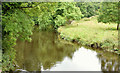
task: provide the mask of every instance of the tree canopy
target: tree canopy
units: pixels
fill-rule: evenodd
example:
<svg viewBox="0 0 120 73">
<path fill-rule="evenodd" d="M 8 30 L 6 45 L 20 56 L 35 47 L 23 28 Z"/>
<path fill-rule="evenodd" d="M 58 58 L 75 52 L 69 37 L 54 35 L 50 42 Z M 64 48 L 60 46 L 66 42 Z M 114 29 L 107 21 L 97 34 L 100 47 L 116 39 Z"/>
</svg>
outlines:
<svg viewBox="0 0 120 73">
<path fill-rule="evenodd" d="M 98 11 L 100 7 L 100 3 L 98 2 L 94 3 L 96 2 L 78 2 L 77 1 L 76 6 L 80 8 L 80 10 L 84 16 L 85 17 L 89 17 L 94 16 L 98 14 Z"/>
<path fill-rule="evenodd" d="M 120 21 L 118 20 L 119 16 L 118 13 L 119 15 L 119 9 L 118 11 L 119 5 L 118 7 L 119 3 L 118 5 L 119 2 L 104 2 L 103 4 L 102 2 L 99 13 L 98 22 L 109 23 L 117 23 L 118 25 L 117 24 L 117 29 L 118 31 Z"/>
<path fill-rule="evenodd" d="M 2 31 L 3 39 L 2 37 L 3 43 L 2 41 L 3 55 L 3 66 L 2 64 L 3 71 L 6 71 L 14 68 L 13 66 L 15 63 L 15 51 L 14 47 L 16 44 L 17 39 L 19 38 L 19 39 L 31 41 L 31 38 L 32 32 L 34 28 L 33 26 L 36 24 L 39 26 L 39 29 L 45 29 L 45 30 L 49 28 L 53 29 L 57 29 L 60 26 L 65 25 L 67 21 L 72 20 L 79 20 L 83 16 L 79 8 L 75 5 L 76 3 L 58 2 L 51 2 L 53 3 L 47 2 L 49 3 L 45 2 L 5 2 L 3 3 L 2 4 L 2 25 L 3 33 Z"/>
</svg>

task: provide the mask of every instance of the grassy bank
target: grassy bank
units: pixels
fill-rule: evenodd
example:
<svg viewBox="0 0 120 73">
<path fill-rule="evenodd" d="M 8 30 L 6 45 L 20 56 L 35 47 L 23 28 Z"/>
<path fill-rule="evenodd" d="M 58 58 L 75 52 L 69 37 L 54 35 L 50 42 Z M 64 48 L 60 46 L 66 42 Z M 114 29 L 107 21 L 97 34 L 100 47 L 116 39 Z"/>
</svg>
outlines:
<svg viewBox="0 0 120 73">
<path fill-rule="evenodd" d="M 110 24 L 98 23 L 97 21 L 97 17 L 92 17 L 90 18 L 86 18 L 82 19 L 79 21 L 73 21 L 70 25 L 64 26 L 59 28 L 58 31 L 60 34 L 60 36 L 62 39 L 74 42 L 77 42 L 82 45 L 89 46 L 95 48 L 101 48 L 105 50 L 113 52 L 118 53 L 118 31 L 116 29 L 117 24 L 112 23 Z"/>
</svg>

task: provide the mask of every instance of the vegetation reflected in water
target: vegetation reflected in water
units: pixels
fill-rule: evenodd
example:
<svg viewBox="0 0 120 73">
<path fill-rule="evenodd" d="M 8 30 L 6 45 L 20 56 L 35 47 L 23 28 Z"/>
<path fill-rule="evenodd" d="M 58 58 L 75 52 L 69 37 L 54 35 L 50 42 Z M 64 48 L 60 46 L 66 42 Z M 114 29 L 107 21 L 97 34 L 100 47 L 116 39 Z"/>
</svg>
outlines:
<svg viewBox="0 0 120 73">
<path fill-rule="evenodd" d="M 56 64 L 61 64 L 59 63 L 63 62 L 66 57 L 70 59 L 71 61 L 70 65 L 71 63 L 72 65 L 72 61 L 76 55 L 73 54 L 79 50 L 77 49 L 81 49 L 78 45 L 64 41 L 65 40 L 60 40 L 56 37 L 58 37 L 55 33 L 51 32 L 41 31 L 43 32 L 34 32 L 33 36 L 32 37 L 32 42 L 29 42 L 31 43 L 24 41 L 26 42 L 18 40 L 17 43 L 17 45 L 15 46 L 17 54 L 16 57 L 16 62 L 17 62 L 16 64 L 18 65 L 17 69 L 23 69 L 29 71 L 41 71 L 43 66 L 43 70 L 50 70 L 53 66 L 54 68 Z M 100 64 L 97 65 L 101 66 L 101 71 L 117 71 L 118 69 L 118 56 L 115 54 L 105 52 L 107 53 L 104 53 L 104 52 L 97 49 L 87 49 L 92 51 L 98 54 L 94 56 L 98 59 L 100 63 Z M 91 54 L 86 51 L 87 55 L 93 55 Z M 78 59 L 82 59 L 84 58 L 80 56 Z M 87 58 L 86 55 L 85 58 Z M 80 55 L 82 55 L 81 53 Z M 85 64 L 84 62 L 83 64 Z M 86 70 L 87 72 L 87 69 Z"/>
<path fill-rule="evenodd" d="M 119 66 L 118 62 L 119 64 L 118 60 L 118 56 L 116 54 L 106 53 L 103 52 L 103 53 L 97 55 L 97 56 L 101 62 L 101 67 L 102 71 L 118 71 L 118 66 L 119 68 L 118 64 Z"/>
<path fill-rule="evenodd" d="M 66 44 L 57 40 L 57 36 L 54 36 L 57 34 L 50 32 L 35 32 L 33 36 L 32 35 L 32 39 L 33 39 L 31 43 L 27 42 L 18 41 L 17 44 L 19 44 L 15 47 L 17 51 L 16 60 L 19 67 L 26 70 L 31 71 L 40 71 L 41 69 L 41 65 L 42 65 L 44 69 L 49 69 L 53 66 L 58 62 L 60 62 L 65 58 L 63 57 L 67 57 L 72 58 L 72 56 L 78 47 L 76 46 L 71 45 L 66 43 Z"/>
</svg>

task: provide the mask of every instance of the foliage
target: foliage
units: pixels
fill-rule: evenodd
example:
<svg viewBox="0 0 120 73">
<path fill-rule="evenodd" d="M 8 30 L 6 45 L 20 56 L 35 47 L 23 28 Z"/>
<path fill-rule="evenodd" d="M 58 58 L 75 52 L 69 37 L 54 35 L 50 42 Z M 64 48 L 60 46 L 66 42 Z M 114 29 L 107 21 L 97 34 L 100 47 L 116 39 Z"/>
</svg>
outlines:
<svg viewBox="0 0 120 73">
<path fill-rule="evenodd" d="M 7 14 L 5 15 L 9 14 L 11 14 L 15 11 L 14 10 L 20 7 L 22 3 L 20 2 L 5 2 L 7 3 L 2 3 L 2 15 Z"/>
<path fill-rule="evenodd" d="M 119 25 L 120 21 L 118 19 L 118 15 L 119 17 L 118 12 L 119 14 L 118 9 L 118 2 L 104 2 L 103 4 L 102 2 L 99 13 L 98 22 L 109 23 L 118 23 Z"/>
<path fill-rule="evenodd" d="M 39 5 L 38 4 L 38 9 L 39 7 L 41 11 L 42 10 L 37 18 L 39 19 L 37 19 L 38 23 L 39 27 L 40 25 L 40 29 L 48 28 L 46 27 L 49 26 L 49 25 L 53 27 L 53 29 L 57 29 L 59 26 L 64 25 L 65 25 L 65 23 L 69 20 L 77 20 L 81 19 L 82 15 L 82 14 L 78 7 L 75 6 L 75 3 L 43 3 Z"/>
<path fill-rule="evenodd" d="M 57 28 L 62 25 L 65 25 L 67 21 L 68 22 L 69 20 L 73 21 L 71 20 L 77 20 L 81 19 L 82 15 L 83 16 L 81 12 L 78 7 L 75 6 L 75 3 L 59 3 L 55 14 L 54 15 L 54 19 L 55 25 L 54 23 L 55 27 L 56 28 Z"/>
<path fill-rule="evenodd" d="M 55 28 L 58 28 L 58 26 L 63 26 L 61 25 L 65 24 L 66 20 L 65 18 L 59 15 L 58 15 L 55 20 L 55 25 L 56 23 Z"/>
<path fill-rule="evenodd" d="M 29 17 L 26 16 L 24 12 L 20 10 L 16 10 L 15 13 L 12 14 L 7 16 L 3 16 L 2 19 L 2 23 L 3 31 L 2 36 L 3 34 L 3 40 L 2 45 L 3 43 L 2 47 L 4 51 L 2 52 L 4 52 L 3 55 L 3 63 L 2 67 L 3 65 L 3 70 L 8 70 L 12 68 L 13 68 L 13 66 L 15 59 L 15 51 L 13 47 L 17 44 L 16 43 L 17 38 L 18 38 L 31 41 L 31 37 L 30 39 L 29 35 L 32 35 L 33 24 L 33 20 L 32 22 Z"/>
<path fill-rule="evenodd" d="M 72 20 L 79 20 L 82 16 L 81 12 L 78 7 L 75 6 L 75 3 L 67 3 L 55 2 L 51 3 L 35 2 L 10 2 L 12 3 L 7 2 L 5 3 L 3 3 L 2 8 L 2 27 L 3 33 L 2 31 L 3 38 L 2 38 L 3 58 L 3 71 L 6 71 L 14 68 L 13 66 L 15 63 L 15 55 L 16 53 L 14 47 L 16 44 L 17 39 L 19 39 L 31 41 L 30 35 L 32 35 L 32 33 L 34 22 L 36 25 L 37 23 L 41 30 L 42 29 L 48 29 L 48 27 L 51 27 L 52 29 L 56 29 L 60 26 L 65 25 L 67 21 Z"/>
<path fill-rule="evenodd" d="M 100 3 L 92 2 L 78 2 L 77 1 L 76 6 L 80 8 L 80 10 L 84 16 L 85 17 L 90 17 L 98 14 L 98 11 L 100 7 Z"/>
</svg>

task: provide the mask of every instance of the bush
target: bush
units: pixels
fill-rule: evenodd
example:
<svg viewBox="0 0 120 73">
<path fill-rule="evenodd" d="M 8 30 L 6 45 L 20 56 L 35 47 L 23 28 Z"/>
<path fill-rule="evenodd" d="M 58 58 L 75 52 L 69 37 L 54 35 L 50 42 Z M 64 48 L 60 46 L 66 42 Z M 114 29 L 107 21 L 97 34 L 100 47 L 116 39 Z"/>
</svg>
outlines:
<svg viewBox="0 0 120 73">
<path fill-rule="evenodd" d="M 3 65 L 2 70 L 5 71 L 12 69 L 13 69 L 13 66 L 15 62 L 15 53 L 16 55 L 14 48 L 13 48 L 16 44 L 16 40 L 19 38 L 25 40 L 31 41 L 31 38 L 28 36 L 32 35 L 33 26 L 34 24 L 32 20 L 28 17 L 27 17 L 25 13 L 20 10 L 16 10 L 15 13 L 5 16 L 2 17 L 2 22 L 3 30 L 2 34 L 3 36 L 2 40 L 3 40 L 2 42 L 3 46 L 2 44 L 3 52 Z"/>
</svg>

